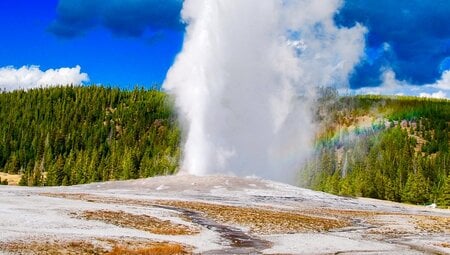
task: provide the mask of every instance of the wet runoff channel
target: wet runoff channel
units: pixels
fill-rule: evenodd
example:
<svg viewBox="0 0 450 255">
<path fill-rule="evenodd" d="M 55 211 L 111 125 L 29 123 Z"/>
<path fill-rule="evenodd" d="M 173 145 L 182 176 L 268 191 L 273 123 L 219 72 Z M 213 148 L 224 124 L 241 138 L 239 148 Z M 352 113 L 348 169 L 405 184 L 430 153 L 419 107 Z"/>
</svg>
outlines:
<svg viewBox="0 0 450 255">
<path fill-rule="evenodd" d="M 170 210 L 176 211 L 181 213 L 188 218 L 194 223 L 207 228 L 213 231 L 218 233 L 221 237 L 229 242 L 229 247 L 219 250 L 214 250 L 203 252 L 201 254 L 260 254 L 262 250 L 269 249 L 272 245 L 272 243 L 252 236 L 244 232 L 240 229 L 218 223 L 210 219 L 205 217 L 200 213 L 196 211 L 176 207 L 168 206 L 154 205 L 154 207 Z"/>
</svg>

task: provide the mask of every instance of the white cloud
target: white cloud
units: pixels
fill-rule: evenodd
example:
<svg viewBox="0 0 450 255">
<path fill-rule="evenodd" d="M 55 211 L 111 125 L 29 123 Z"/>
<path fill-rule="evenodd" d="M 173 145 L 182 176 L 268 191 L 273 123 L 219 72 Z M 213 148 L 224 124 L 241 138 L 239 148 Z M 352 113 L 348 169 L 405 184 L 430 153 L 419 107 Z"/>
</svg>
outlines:
<svg viewBox="0 0 450 255">
<path fill-rule="evenodd" d="M 444 93 L 444 92 L 440 90 L 440 91 L 433 93 L 429 94 L 431 93 L 420 93 L 420 97 L 432 98 L 445 99 L 447 98 L 446 93 Z"/>
<path fill-rule="evenodd" d="M 439 89 L 446 90 L 450 90 L 450 70 L 446 70 L 442 75 L 440 80 L 436 81 L 436 83 L 428 85 L 428 86 Z"/>
<path fill-rule="evenodd" d="M 439 80 L 432 84 L 416 85 L 403 80 L 398 80 L 394 71 L 390 69 L 387 69 L 382 73 L 381 78 L 382 82 L 380 86 L 374 87 L 363 87 L 352 91 L 353 93 L 358 94 L 366 94 L 389 95 L 403 95 L 424 97 L 433 98 L 448 98 L 446 91 L 450 91 L 450 70 L 444 72 Z"/>
<path fill-rule="evenodd" d="M 19 89 L 28 89 L 40 87 L 47 87 L 61 85 L 79 85 L 90 80 L 86 73 L 81 73 L 81 67 L 78 65 L 72 68 L 65 67 L 57 69 L 49 69 L 45 71 L 40 70 L 39 66 L 24 66 L 17 69 L 11 66 L 3 67 L 0 68 L 0 89 L 9 91 Z"/>
</svg>

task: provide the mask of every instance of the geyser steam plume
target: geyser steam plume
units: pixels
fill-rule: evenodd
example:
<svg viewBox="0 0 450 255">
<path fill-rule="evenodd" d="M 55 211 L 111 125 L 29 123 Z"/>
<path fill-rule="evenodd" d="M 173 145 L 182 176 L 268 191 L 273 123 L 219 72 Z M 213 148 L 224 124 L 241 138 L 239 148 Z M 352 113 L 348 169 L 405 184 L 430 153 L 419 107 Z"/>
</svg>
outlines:
<svg viewBox="0 0 450 255">
<path fill-rule="evenodd" d="M 333 17 L 342 2 L 335 0 L 185 0 L 182 15 L 187 24 L 183 48 L 169 72 L 163 86 L 165 90 L 174 95 L 185 133 L 181 171 L 199 175 L 219 173 L 231 173 L 244 176 L 255 175 L 282 181 L 292 181 L 296 170 L 308 154 L 314 133 L 311 109 L 314 101 L 317 87 L 347 84 L 349 74 L 363 53 L 365 28 L 359 25 L 352 28 L 339 28 L 334 24 Z"/>
</svg>

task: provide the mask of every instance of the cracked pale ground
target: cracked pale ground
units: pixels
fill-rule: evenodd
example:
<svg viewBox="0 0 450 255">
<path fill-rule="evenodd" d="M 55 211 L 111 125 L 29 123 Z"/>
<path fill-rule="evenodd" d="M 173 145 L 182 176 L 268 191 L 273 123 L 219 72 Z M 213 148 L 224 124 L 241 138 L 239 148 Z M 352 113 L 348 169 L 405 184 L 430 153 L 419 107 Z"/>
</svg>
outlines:
<svg viewBox="0 0 450 255">
<path fill-rule="evenodd" d="M 450 211 L 368 199 L 339 197 L 260 179 L 217 176 L 199 177 L 180 175 L 130 181 L 100 183 L 70 187 L 34 188 L 6 186 L 0 188 L 0 254 L 188 254 L 192 253 L 211 254 L 332 254 L 336 253 L 351 254 L 450 254 Z"/>
</svg>

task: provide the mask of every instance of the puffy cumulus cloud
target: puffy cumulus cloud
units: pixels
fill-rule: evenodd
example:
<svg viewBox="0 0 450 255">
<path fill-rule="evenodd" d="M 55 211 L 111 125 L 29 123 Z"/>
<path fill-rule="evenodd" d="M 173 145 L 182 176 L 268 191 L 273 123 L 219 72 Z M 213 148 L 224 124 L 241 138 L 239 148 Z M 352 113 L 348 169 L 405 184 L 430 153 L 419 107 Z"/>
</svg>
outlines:
<svg viewBox="0 0 450 255">
<path fill-rule="evenodd" d="M 364 86 L 376 86 L 383 82 L 381 74 L 388 68 L 395 72 L 397 79 L 407 81 L 411 84 L 423 85 L 432 83 L 442 75 L 446 70 L 450 69 L 450 26 L 446 25 L 450 23 L 450 0 L 435 0 L 431 1 L 413 0 L 346 0 L 343 7 L 335 17 L 336 22 L 340 25 L 345 27 L 352 26 L 357 22 L 362 24 L 368 28 L 367 43 L 364 60 L 356 69 L 351 80 L 352 89 Z"/>
<path fill-rule="evenodd" d="M 77 65 L 76 67 L 70 68 L 49 69 L 45 71 L 40 70 L 39 66 L 24 66 L 17 69 L 10 66 L 0 68 L 0 89 L 8 91 L 19 89 L 29 89 L 39 87 L 44 87 L 62 85 L 79 85 L 90 80 L 86 73 L 81 73 L 81 67 Z"/>
<path fill-rule="evenodd" d="M 443 92 L 443 91 L 439 91 L 437 92 L 429 94 L 431 93 L 420 93 L 419 96 L 422 97 L 431 98 L 446 99 L 447 97 L 446 93 Z"/>
<path fill-rule="evenodd" d="M 82 34 L 94 27 L 100 25 L 110 29 L 115 35 L 126 36 L 139 37 L 148 29 L 152 32 L 156 33 L 165 30 L 182 30 L 184 26 L 180 18 L 180 13 L 182 6 L 183 0 L 59 0 L 57 11 L 57 20 L 50 26 L 49 30 L 57 36 L 66 37 L 74 37 Z"/>
<path fill-rule="evenodd" d="M 387 69 L 382 72 L 379 78 L 380 82 L 381 81 L 379 86 L 369 87 L 363 87 L 351 90 L 350 93 L 361 94 L 369 94 L 392 95 L 404 95 L 424 97 L 433 98 L 450 98 L 447 96 L 450 92 L 450 71 L 446 71 L 442 74 L 441 78 L 434 82 L 434 83 L 418 85 L 416 84 L 412 84 L 407 81 L 398 79 L 396 73 L 391 69 Z M 344 93 L 346 91 L 341 91 Z"/>
<path fill-rule="evenodd" d="M 446 90 L 450 90 L 450 70 L 444 72 L 440 80 L 436 81 L 436 83 L 427 86 L 435 87 L 434 88 Z"/>
</svg>

